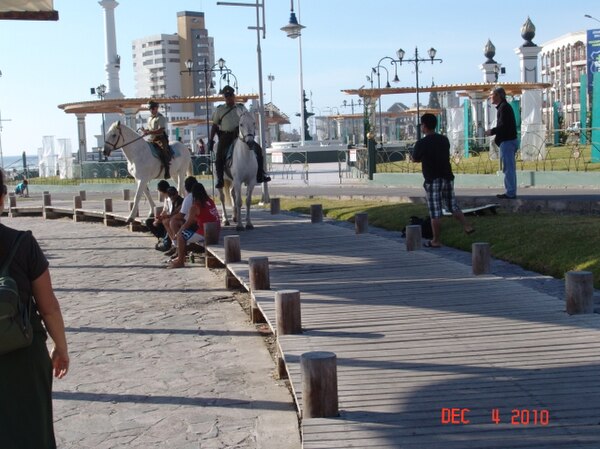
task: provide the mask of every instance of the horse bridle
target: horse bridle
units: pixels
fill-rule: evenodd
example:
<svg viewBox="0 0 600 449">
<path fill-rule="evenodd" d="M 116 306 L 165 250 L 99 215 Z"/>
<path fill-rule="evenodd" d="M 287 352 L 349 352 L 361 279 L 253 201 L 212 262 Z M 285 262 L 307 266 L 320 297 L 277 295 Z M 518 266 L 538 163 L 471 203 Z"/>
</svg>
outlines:
<svg viewBox="0 0 600 449">
<path fill-rule="evenodd" d="M 120 124 L 120 122 L 117 126 L 119 133 L 119 134 L 115 142 L 116 143 L 113 143 L 105 141 L 105 144 L 108 145 L 112 146 L 111 152 L 120 148 L 122 148 L 135 142 L 141 139 L 143 139 L 143 135 L 129 142 L 118 145 L 120 139 L 125 140 L 122 131 Z"/>
</svg>

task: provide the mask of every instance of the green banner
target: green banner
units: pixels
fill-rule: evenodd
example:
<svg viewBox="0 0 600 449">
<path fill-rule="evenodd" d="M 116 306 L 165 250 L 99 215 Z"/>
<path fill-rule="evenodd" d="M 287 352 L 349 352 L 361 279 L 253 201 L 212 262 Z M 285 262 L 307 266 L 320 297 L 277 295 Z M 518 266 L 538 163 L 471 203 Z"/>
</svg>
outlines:
<svg viewBox="0 0 600 449">
<path fill-rule="evenodd" d="M 513 110 L 515 117 L 517 132 L 518 145 L 520 146 L 521 132 L 521 121 L 520 104 L 520 100 L 517 100 L 513 99 L 510 104 L 513 109 Z"/>
<path fill-rule="evenodd" d="M 553 135 L 554 145 L 556 146 L 560 144 L 560 125 L 559 121 L 560 113 L 560 102 L 556 101 L 554 102 L 553 103 L 553 128 L 554 130 Z"/>
<path fill-rule="evenodd" d="M 591 148 L 591 162 L 600 162 L 600 81 L 600 77 L 596 76 L 593 82 L 592 94 L 591 98 L 592 104 L 592 119 Z"/>
<path fill-rule="evenodd" d="M 469 157 L 469 142 L 470 138 L 471 108 L 471 103 L 469 99 L 465 99 L 463 103 L 464 113 L 464 157 L 467 158 Z"/>
<path fill-rule="evenodd" d="M 580 126 L 581 130 L 580 135 L 580 143 L 585 144 L 587 143 L 587 134 L 588 130 L 587 117 L 587 89 L 583 88 L 583 86 L 587 86 L 587 74 L 581 74 L 580 79 Z"/>
</svg>

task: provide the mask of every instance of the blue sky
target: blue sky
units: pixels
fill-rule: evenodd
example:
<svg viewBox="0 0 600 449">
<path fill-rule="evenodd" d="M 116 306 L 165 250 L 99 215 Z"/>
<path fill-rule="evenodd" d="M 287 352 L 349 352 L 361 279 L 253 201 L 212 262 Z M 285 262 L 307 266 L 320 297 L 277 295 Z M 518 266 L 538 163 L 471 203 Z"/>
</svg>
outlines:
<svg viewBox="0 0 600 449">
<path fill-rule="evenodd" d="M 534 42 L 539 44 L 569 32 L 600 27 L 600 23 L 583 17 L 587 13 L 600 19 L 600 8 L 589 6 L 595 2 L 576 0 L 567 2 L 550 0 L 487 2 L 469 0 L 452 2 L 437 0 L 427 2 L 391 0 L 301 0 L 299 21 L 306 27 L 302 36 L 304 86 L 318 114 L 337 109 L 347 113 L 341 106 L 344 99 L 351 100 L 340 91 L 367 85 L 366 76 L 383 56 L 393 56 L 401 46 L 410 56 L 417 45 L 423 56 L 429 47 L 435 47 L 443 64 L 421 64 L 420 84 L 446 84 L 482 81 L 479 65 L 484 62 L 483 48 L 489 37 L 496 47 L 496 60 L 506 66 L 507 74 L 499 81 L 519 81 L 519 65 L 514 49 L 521 45 L 520 28 L 529 15 L 537 29 Z M 54 4 L 60 15 L 59 22 L 1 21 L 0 30 L 0 109 L 3 119 L 1 136 L 4 155 L 35 154 L 42 145 L 42 137 L 70 138 L 74 151 L 77 146 L 76 118 L 57 109 L 57 104 L 92 99 L 89 88 L 106 82 L 103 10 L 96 0 L 55 0 Z M 241 93 L 258 93 L 256 33 L 246 27 L 255 25 L 254 8 L 218 6 L 216 0 L 120 0 L 115 12 L 118 52 L 121 56 L 120 87 L 125 96 L 134 96 L 131 41 L 155 33 L 176 33 L 176 12 L 181 11 L 204 11 L 209 34 L 215 38 L 216 58 L 223 57 L 238 78 Z M 289 21 L 290 0 L 265 0 L 267 35 L 262 41 L 265 101 L 270 101 L 270 84 L 266 79 L 269 72 L 275 76 L 272 86 L 273 102 L 292 118 L 299 111 L 298 42 L 287 38 L 280 28 Z M 96 145 L 92 135 L 99 132 L 101 120 L 99 116 L 87 116 L 88 149 Z M 415 86 L 414 66 L 405 64 L 399 71 L 400 86 Z M 383 103 L 384 110 L 394 102 L 414 103 L 414 96 L 387 96 Z M 299 128 L 298 119 L 293 119 L 293 126 Z M 298 14 L 298 0 L 293 1 Z M 235 0 L 249 3 L 253 0 Z"/>
</svg>

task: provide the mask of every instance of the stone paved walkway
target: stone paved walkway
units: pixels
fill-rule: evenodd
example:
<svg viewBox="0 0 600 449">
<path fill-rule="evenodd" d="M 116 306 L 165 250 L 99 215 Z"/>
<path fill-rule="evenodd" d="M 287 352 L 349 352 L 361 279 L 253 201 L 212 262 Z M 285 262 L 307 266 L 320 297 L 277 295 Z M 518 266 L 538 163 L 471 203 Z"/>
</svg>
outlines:
<svg viewBox="0 0 600 449">
<path fill-rule="evenodd" d="M 1 222 L 12 227 L 32 230 L 50 261 L 53 281 L 65 318 L 72 362 L 69 376 L 54 383 L 55 428 L 59 448 L 169 448 L 180 449 L 269 448 L 300 448 L 297 418 L 290 395 L 284 384 L 273 379 L 274 365 L 264 343 L 231 293 L 223 288 L 222 274 L 198 266 L 173 271 L 162 268 L 164 257 L 152 248 L 156 240 L 145 234 L 130 233 L 123 228 L 110 228 L 94 223 L 74 223 L 66 219 L 49 221 L 38 218 L 3 218 Z"/>
</svg>

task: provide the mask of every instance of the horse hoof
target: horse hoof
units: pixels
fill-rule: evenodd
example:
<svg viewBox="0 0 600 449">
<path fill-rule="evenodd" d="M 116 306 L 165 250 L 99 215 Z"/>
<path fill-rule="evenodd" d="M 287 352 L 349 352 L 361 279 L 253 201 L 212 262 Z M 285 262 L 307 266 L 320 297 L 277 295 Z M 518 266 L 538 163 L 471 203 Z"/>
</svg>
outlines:
<svg viewBox="0 0 600 449">
<path fill-rule="evenodd" d="M 245 230 L 253 230 L 254 228 L 255 227 L 251 224 L 247 224 L 245 228 L 247 229 Z"/>
<path fill-rule="evenodd" d="M 238 231 L 242 231 L 244 230 L 244 226 L 240 224 L 239 223 L 236 227 L 237 232 Z"/>
<path fill-rule="evenodd" d="M 224 222 L 224 226 L 229 226 L 230 224 L 229 220 L 227 220 Z"/>
</svg>

